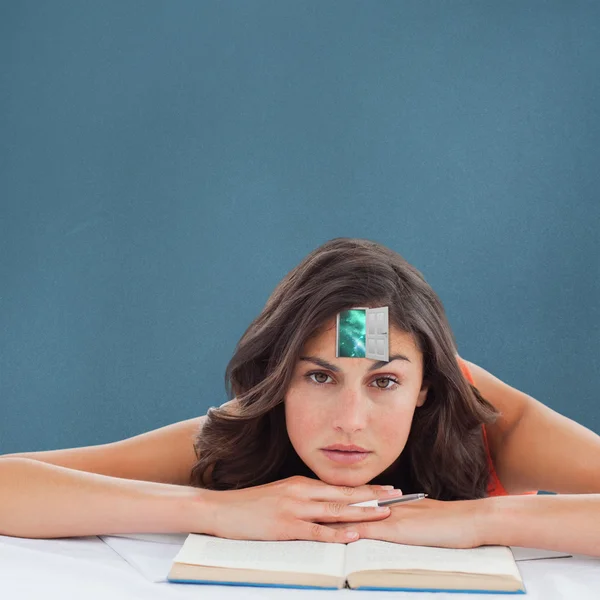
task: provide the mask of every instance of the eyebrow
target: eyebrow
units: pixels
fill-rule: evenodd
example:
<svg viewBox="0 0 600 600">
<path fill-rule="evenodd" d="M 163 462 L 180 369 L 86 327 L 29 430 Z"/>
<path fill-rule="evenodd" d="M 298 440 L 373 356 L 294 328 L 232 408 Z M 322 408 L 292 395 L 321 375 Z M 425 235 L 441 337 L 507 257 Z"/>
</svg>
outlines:
<svg viewBox="0 0 600 600">
<path fill-rule="evenodd" d="M 330 370 L 337 373 L 342 371 L 340 368 L 321 358 L 314 356 L 301 356 L 299 360 L 304 361 L 312 362 L 322 367 Z M 373 371 L 386 365 L 390 362 L 398 359 L 406 361 L 411 362 L 406 356 L 400 354 L 396 354 L 391 356 L 389 361 L 378 361 L 374 363 L 369 367 L 368 372 Z"/>
</svg>

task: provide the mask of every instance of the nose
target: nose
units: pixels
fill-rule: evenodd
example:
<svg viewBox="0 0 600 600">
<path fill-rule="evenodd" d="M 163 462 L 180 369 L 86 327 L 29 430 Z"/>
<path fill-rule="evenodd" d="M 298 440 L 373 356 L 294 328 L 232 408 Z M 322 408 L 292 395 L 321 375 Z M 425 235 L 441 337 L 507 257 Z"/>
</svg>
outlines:
<svg viewBox="0 0 600 600">
<path fill-rule="evenodd" d="M 368 403 L 368 399 L 355 390 L 348 389 L 341 391 L 334 405 L 333 425 L 335 429 L 350 433 L 365 429 L 367 423 Z"/>
</svg>

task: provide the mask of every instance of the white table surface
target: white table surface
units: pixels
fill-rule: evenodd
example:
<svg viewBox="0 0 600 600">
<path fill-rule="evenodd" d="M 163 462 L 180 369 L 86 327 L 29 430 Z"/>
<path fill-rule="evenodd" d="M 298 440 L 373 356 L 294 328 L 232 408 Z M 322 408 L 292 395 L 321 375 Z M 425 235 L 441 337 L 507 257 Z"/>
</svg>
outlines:
<svg viewBox="0 0 600 600">
<path fill-rule="evenodd" d="M 46 600 L 98 600 L 190 598 L 244 600 L 277 600 L 284 596 L 291 599 L 329 600 L 346 596 L 348 600 L 416 599 L 451 600 L 490 600 L 494 598 L 525 598 L 531 600 L 557 600 L 561 599 L 600 600 L 600 558 L 578 555 L 568 558 L 547 558 L 532 560 L 519 560 L 532 554 L 526 549 L 515 549 L 515 556 L 527 590 L 527 595 L 436 593 L 426 592 L 384 592 L 348 590 L 312 590 L 213 585 L 179 584 L 166 582 L 166 577 L 172 561 L 187 536 L 182 534 L 141 534 L 135 539 L 124 536 L 96 536 L 54 539 L 40 539 L 18 538 L 0 535 L 0 599 L 5 600 L 26 600 L 42 598 Z"/>
</svg>

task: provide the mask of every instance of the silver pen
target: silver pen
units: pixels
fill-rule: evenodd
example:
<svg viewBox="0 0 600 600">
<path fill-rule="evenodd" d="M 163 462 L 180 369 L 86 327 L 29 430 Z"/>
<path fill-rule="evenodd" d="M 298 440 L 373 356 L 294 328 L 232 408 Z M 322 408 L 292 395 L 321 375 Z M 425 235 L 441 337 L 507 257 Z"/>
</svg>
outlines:
<svg viewBox="0 0 600 600">
<path fill-rule="evenodd" d="M 429 494 L 419 493 L 414 494 L 410 494 L 405 496 L 401 496 L 396 498 L 382 499 L 376 499 L 353 504 L 348 505 L 351 506 L 356 506 L 361 507 L 365 506 L 369 507 L 382 507 L 387 506 L 392 504 L 401 503 L 420 500 L 426 498 Z"/>
</svg>

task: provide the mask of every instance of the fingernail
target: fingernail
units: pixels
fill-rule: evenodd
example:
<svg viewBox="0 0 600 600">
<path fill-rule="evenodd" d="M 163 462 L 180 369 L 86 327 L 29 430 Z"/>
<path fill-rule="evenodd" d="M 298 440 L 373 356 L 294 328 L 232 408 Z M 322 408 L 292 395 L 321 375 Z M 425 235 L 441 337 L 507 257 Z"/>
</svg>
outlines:
<svg viewBox="0 0 600 600">
<path fill-rule="evenodd" d="M 402 490 L 398 489 L 394 489 L 387 492 L 388 497 L 389 496 L 401 496 L 402 494 Z"/>
<path fill-rule="evenodd" d="M 394 486 L 392 485 L 384 485 L 380 487 L 385 490 L 390 490 L 394 489 Z"/>
<path fill-rule="evenodd" d="M 377 507 L 375 508 L 375 512 L 386 512 L 390 511 L 390 508 L 386 506 L 382 507 Z"/>
<path fill-rule="evenodd" d="M 357 532 L 346 532 L 345 537 L 348 539 L 353 539 L 359 536 Z"/>
</svg>

